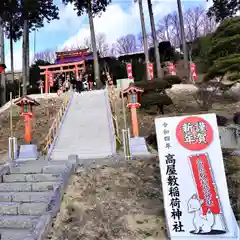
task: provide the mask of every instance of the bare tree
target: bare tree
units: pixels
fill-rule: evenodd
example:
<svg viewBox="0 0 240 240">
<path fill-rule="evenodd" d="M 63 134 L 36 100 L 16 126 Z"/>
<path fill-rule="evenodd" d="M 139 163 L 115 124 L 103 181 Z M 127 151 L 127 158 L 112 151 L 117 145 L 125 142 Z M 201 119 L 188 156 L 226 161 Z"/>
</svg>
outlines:
<svg viewBox="0 0 240 240">
<path fill-rule="evenodd" d="M 215 31 L 217 27 L 217 23 L 215 18 L 213 16 L 212 18 L 208 17 L 206 13 L 205 14 L 203 18 L 203 34 L 204 36 Z"/>
<path fill-rule="evenodd" d="M 205 14 L 206 16 L 206 10 L 201 7 L 194 7 L 196 8 L 188 9 L 184 14 L 185 23 L 186 33 L 186 37 L 188 41 L 192 41 L 203 35 L 202 32 L 203 32 L 202 30 L 204 19 Z"/>
<path fill-rule="evenodd" d="M 162 20 L 161 19 L 157 25 L 158 28 L 157 29 L 159 37 L 162 41 L 171 41 L 171 14 L 167 14 L 169 15 L 164 16 Z"/>
<path fill-rule="evenodd" d="M 92 46 L 90 37 L 84 39 L 84 43 L 83 44 L 84 48 L 88 48 L 91 52 L 92 50 Z"/>
<path fill-rule="evenodd" d="M 184 20 L 185 36 L 187 41 L 192 41 L 202 36 L 204 36 L 214 31 L 217 26 L 216 22 L 214 18 L 208 18 L 206 10 L 201 7 L 196 7 L 186 10 L 184 13 Z M 177 12 L 173 12 L 173 13 L 166 15 L 163 19 L 158 22 L 157 27 L 157 35 L 158 41 L 170 41 L 173 46 L 179 47 L 181 42 L 180 26 L 179 19 Z"/>
<path fill-rule="evenodd" d="M 100 56 L 101 57 L 105 57 L 109 55 L 109 45 L 107 43 L 106 39 L 106 35 L 102 33 L 100 33 L 96 35 L 96 44 L 97 50 Z M 84 45 L 83 43 L 84 47 L 90 48 L 88 49 L 91 51 L 92 51 L 92 47 L 91 40 L 90 38 L 85 38 L 84 41 Z"/>
<path fill-rule="evenodd" d="M 160 25 L 158 25 L 156 30 L 157 38 L 158 42 L 165 41 L 171 41 L 169 40 L 168 40 L 165 33 L 165 29 L 164 26 Z"/>
<path fill-rule="evenodd" d="M 180 46 L 181 40 L 181 35 L 179 19 L 178 14 L 177 12 L 172 12 L 174 13 L 170 14 L 169 19 L 171 26 L 172 30 L 170 34 L 171 34 L 171 43 L 175 46 Z"/>
<path fill-rule="evenodd" d="M 142 33 L 139 33 L 137 36 L 137 50 L 140 51 L 144 51 L 143 38 Z M 149 33 L 147 35 L 147 43 L 149 48 L 153 46 L 153 40 L 152 35 L 153 34 Z M 157 31 L 157 39 L 159 42 L 159 37 L 158 30 Z"/>
<path fill-rule="evenodd" d="M 136 52 L 138 48 L 137 41 L 135 36 L 131 34 L 124 36 L 118 39 L 116 43 L 115 45 L 114 43 L 114 47 L 117 54 L 121 54 L 132 53 Z"/>
<path fill-rule="evenodd" d="M 56 57 L 55 52 L 54 50 L 44 50 L 46 51 L 39 52 L 34 55 L 34 61 L 41 60 L 51 63 L 54 63 Z"/>
<path fill-rule="evenodd" d="M 109 46 L 106 39 L 106 35 L 102 33 L 98 34 L 96 37 L 97 49 L 99 53 L 100 57 L 105 57 L 109 55 Z"/>
</svg>

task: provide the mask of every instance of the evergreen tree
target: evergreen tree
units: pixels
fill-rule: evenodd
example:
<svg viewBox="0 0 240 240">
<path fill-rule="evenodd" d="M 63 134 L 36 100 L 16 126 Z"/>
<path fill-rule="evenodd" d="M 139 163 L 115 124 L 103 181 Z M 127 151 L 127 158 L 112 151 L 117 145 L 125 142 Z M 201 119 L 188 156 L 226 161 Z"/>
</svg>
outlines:
<svg viewBox="0 0 240 240">
<path fill-rule="evenodd" d="M 157 109 L 158 113 L 163 114 L 164 114 L 164 106 L 170 105 L 173 103 L 172 100 L 167 94 L 165 90 L 171 88 L 173 84 L 177 84 L 181 83 L 181 79 L 177 76 L 168 75 L 170 76 L 166 76 L 160 81 L 156 81 L 144 82 L 146 81 L 139 82 L 135 82 L 135 85 L 140 88 L 144 89 L 144 91 L 140 99 L 141 105 L 143 109 L 147 109 L 153 106 L 157 107 Z"/>
<path fill-rule="evenodd" d="M 29 80 L 29 32 L 34 29 L 43 27 L 45 21 L 50 22 L 51 20 L 58 19 L 58 7 L 54 4 L 53 0 L 20 0 L 22 1 L 14 0 L 4 0 L 0 4 L 0 9 L 2 10 L 1 6 L 3 7 L 3 11 L 0 11 L 0 17 L 3 19 L 5 32 L 7 38 L 10 39 L 10 44 L 12 72 L 14 72 L 13 67 L 13 41 L 15 42 L 19 40 L 23 35 L 23 92 L 25 95 L 27 91 L 26 84 Z"/>
<path fill-rule="evenodd" d="M 233 83 L 240 80 L 240 21 L 240 17 L 234 17 L 223 21 L 217 29 L 215 33 L 212 34 L 210 39 L 211 41 L 211 47 L 208 53 L 209 59 L 211 66 L 208 71 L 204 79 L 206 81 L 210 80 L 216 77 L 228 76 L 228 79 L 233 81 Z"/>
<path fill-rule="evenodd" d="M 229 17 L 231 17 L 235 15 L 238 10 L 239 12 L 240 8 L 240 1 L 238 0 L 213 0 L 213 6 L 209 8 L 208 13 L 209 16 L 215 16 L 217 21 L 219 22 Z"/>
</svg>

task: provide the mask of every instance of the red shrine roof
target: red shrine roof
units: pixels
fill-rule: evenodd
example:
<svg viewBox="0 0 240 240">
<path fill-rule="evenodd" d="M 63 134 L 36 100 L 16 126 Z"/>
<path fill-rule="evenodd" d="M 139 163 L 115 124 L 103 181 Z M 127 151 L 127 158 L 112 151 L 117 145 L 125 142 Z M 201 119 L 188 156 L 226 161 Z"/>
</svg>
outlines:
<svg viewBox="0 0 240 240">
<path fill-rule="evenodd" d="M 88 49 L 80 49 L 76 50 L 61 52 L 56 52 L 56 59 L 55 63 L 57 64 L 61 64 L 74 62 L 78 62 L 84 60 L 88 61 L 89 60 L 93 60 L 93 53 L 88 51 L 90 50 Z"/>
<path fill-rule="evenodd" d="M 124 98 L 125 97 L 129 94 L 139 94 L 144 92 L 144 89 L 134 86 L 134 85 L 135 84 L 131 83 L 128 88 L 124 89 L 122 93 L 120 93 L 120 97 L 121 97 L 123 93 Z"/>
<path fill-rule="evenodd" d="M 131 93 L 141 93 L 145 91 L 141 88 L 139 88 L 135 86 L 134 86 L 132 83 L 129 87 L 123 90 L 123 95 L 125 95 Z"/>
<path fill-rule="evenodd" d="M 79 49 L 77 50 L 68 51 L 60 52 L 56 52 L 56 55 L 57 59 L 62 58 L 76 57 L 86 55 L 92 54 L 88 51 L 90 49 Z"/>
<path fill-rule="evenodd" d="M 36 106 L 40 105 L 37 101 L 27 96 L 23 96 L 25 97 L 22 97 L 14 101 L 14 104 L 18 105 L 19 106 L 20 106 L 24 103 L 30 103 L 28 104 Z"/>
</svg>

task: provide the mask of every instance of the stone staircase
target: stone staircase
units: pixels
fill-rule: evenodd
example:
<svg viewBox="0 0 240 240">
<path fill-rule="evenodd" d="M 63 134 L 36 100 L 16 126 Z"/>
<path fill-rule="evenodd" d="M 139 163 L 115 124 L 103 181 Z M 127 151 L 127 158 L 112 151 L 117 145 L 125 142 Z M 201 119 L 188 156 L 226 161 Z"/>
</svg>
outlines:
<svg viewBox="0 0 240 240">
<path fill-rule="evenodd" d="M 62 160 L 67 159 L 69 155 L 77 155 L 79 159 L 91 159 L 102 158 L 114 155 L 116 152 L 116 148 L 114 138 L 114 132 L 107 90 L 94 90 L 96 91 L 82 92 L 81 94 L 75 93 L 72 98 L 69 108 L 63 120 L 62 125 L 56 138 L 49 155 L 51 160 Z"/>
<path fill-rule="evenodd" d="M 0 230 L 1 240 L 42 240 L 47 232 L 53 218 L 59 210 L 61 199 L 70 176 L 75 166 L 72 162 L 64 161 L 59 162 L 42 160 L 38 160 L 34 161 L 23 162 L 16 165 L 4 165 L 0 171 Z"/>
</svg>

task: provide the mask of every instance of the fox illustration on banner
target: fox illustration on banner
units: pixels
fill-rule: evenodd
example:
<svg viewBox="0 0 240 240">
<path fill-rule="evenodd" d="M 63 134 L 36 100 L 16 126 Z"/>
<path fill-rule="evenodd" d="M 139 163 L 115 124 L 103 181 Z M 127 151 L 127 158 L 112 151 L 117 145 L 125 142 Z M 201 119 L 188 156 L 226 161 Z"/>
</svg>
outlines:
<svg viewBox="0 0 240 240">
<path fill-rule="evenodd" d="M 210 162 L 207 154 L 201 154 L 195 155 L 189 157 L 190 164 L 196 187 L 197 191 L 197 194 L 192 196 L 189 202 L 189 213 L 195 213 L 193 224 L 196 229 L 191 233 L 198 234 L 222 234 L 226 233 L 227 229 L 226 230 L 226 225 L 223 214 L 220 204 L 220 200 L 217 193 L 216 186 L 214 182 L 213 174 L 212 174 Z M 219 216 L 219 220 L 221 225 L 216 227 L 219 229 L 214 228 L 215 224 L 216 216 Z M 200 224 L 195 224 L 198 223 L 195 219 L 201 219 Z M 204 227 L 206 223 L 208 223 L 211 228 Z M 198 204 L 195 204 L 197 200 Z M 199 218 L 195 217 L 198 215 Z M 206 220 L 207 222 L 202 222 Z M 190 207 L 195 206 L 196 207 Z"/>
<path fill-rule="evenodd" d="M 190 213 L 194 213 L 193 223 L 195 230 L 191 233 L 199 234 L 200 232 L 203 233 L 210 233 L 212 230 L 212 226 L 213 226 L 215 221 L 215 217 L 211 210 L 210 209 L 206 212 L 205 216 L 202 215 L 201 210 L 202 205 L 204 201 L 199 199 L 196 193 L 189 199 L 188 204 L 188 212 Z"/>
</svg>

